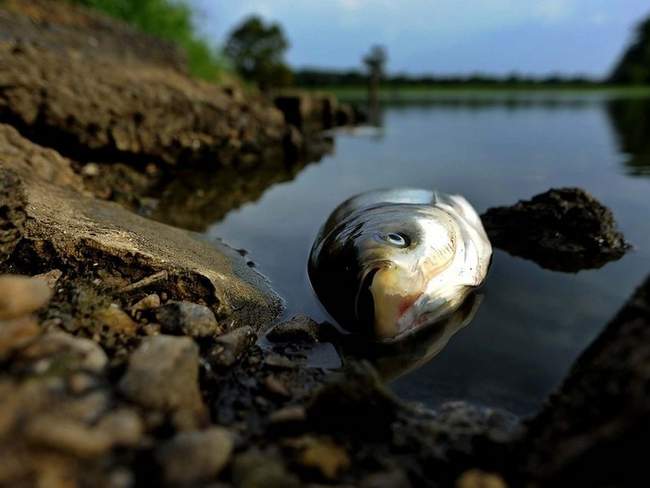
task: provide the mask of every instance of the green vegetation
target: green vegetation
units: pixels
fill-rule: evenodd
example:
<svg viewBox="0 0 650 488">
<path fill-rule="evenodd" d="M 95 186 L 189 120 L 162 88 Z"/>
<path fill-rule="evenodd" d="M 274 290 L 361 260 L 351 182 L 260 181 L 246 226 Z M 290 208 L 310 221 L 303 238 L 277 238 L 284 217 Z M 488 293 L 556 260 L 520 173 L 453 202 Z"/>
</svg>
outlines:
<svg viewBox="0 0 650 488">
<path fill-rule="evenodd" d="M 259 16 L 250 16 L 231 32 L 225 47 L 225 53 L 234 65 L 237 71 L 245 80 L 257 83 L 263 91 L 271 87 L 286 86 L 292 84 L 292 72 L 283 59 L 289 44 L 280 25 L 276 23 L 265 24 Z"/>
<path fill-rule="evenodd" d="M 144 32 L 175 43 L 186 51 L 190 71 L 194 76 L 213 81 L 218 80 L 223 74 L 226 68 L 223 58 L 204 40 L 195 33 L 192 21 L 191 9 L 182 1 L 170 0 L 69 0 L 69 1 L 102 11 L 109 15 L 123 20 Z"/>
<path fill-rule="evenodd" d="M 624 96 L 625 98 L 650 96 L 650 86 L 637 86 L 600 84 L 594 83 L 587 85 L 580 84 L 542 85 L 511 85 L 507 84 L 477 85 L 461 84 L 452 85 L 421 85 L 417 86 L 403 85 L 382 86 L 379 91 L 378 98 L 380 102 L 392 104 L 435 103 L 452 103 L 456 100 L 473 101 L 477 103 L 502 100 L 516 102 L 519 97 L 533 94 L 541 100 L 545 98 L 555 99 L 559 96 L 565 96 L 569 98 L 575 95 L 579 96 L 591 93 L 609 96 Z M 368 97 L 367 86 L 331 85 L 305 87 L 310 91 L 333 93 L 340 101 L 351 102 L 365 102 Z"/>
<path fill-rule="evenodd" d="M 615 68 L 610 78 L 612 82 L 617 83 L 642 84 L 650 84 L 650 17 L 648 17 L 637 27 L 636 38 L 629 47 Z"/>
</svg>

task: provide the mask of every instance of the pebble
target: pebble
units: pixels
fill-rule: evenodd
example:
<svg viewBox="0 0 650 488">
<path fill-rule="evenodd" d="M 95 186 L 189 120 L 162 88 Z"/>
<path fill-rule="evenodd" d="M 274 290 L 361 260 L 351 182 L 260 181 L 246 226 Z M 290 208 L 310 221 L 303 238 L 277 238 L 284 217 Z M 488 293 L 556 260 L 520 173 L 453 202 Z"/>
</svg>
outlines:
<svg viewBox="0 0 650 488">
<path fill-rule="evenodd" d="M 317 469 L 325 478 L 332 480 L 337 479 L 342 472 L 350 467 L 351 463 L 346 450 L 328 438 L 306 436 L 296 439 L 292 439 L 287 442 L 289 446 L 299 449 L 300 453 L 298 460 L 299 463 L 306 467 Z"/>
<path fill-rule="evenodd" d="M 185 337 L 176 337 L 163 334 L 145 338 L 137 349 L 132 353 L 127 370 L 119 384 L 120 389 L 127 398 L 145 407 L 164 410 L 188 409 L 195 411 L 202 410 L 202 402 L 198 384 L 199 362 L 198 348 L 192 339 Z"/>
<path fill-rule="evenodd" d="M 235 485 L 239 488 L 298 488 L 302 485 L 296 476 L 288 472 L 285 466 L 281 460 L 274 456 L 266 455 L 256 450 L 251 450 L 237 456 L 234 461 L 232 471 L 232 477 Z"/>
<path fill-rule="evenodd" d="M 319 342 L 319 324 L 309 317 L 302 314 L 298 314 L 287 321 L 279 324 L 272 328 L 267 337 L 270 341 L 278 343 L 278 342 L 311 344 Z"/>
<path fill-rule="evenodd" d="M 75 420 L 63 417 L 42 414 L 30 420 L 25 429 L 25 435 L 30 443 L 63 451 L 81 458 L 91 458 L 100 456 L 108 452 L 111 447 L 111 436 L 105 432 L 95 429 Z"/>
<path fill-rule="evenodd" d="M 63 274 L 61 270 L 57 269 L 51 270 L 51 271 L 33 276 L 33 278 L 38 279 L 44 280 L 50 289 L 54 289 L 58 281 Z"/>
<path fill-rule="evenodd" d="M 41 330 L 36 321 L 31 317 L 23 317 L 18 319 L 8 320 L 0 320 L 0 359 L 5 359 L 12 352 L 30 343 L 36 337 L 40 334 Z"/>
<path fill-rule="evenodd" d="M 233 436 L 227 429 L 215 426 L 203 431 L 183 432 L 178 434 L 172 439 L 158 448 L 155 455 L 158 462 L 163 470 L 164 478 L 168 483 L 187 484 L 210 479 L 215 477 L 221 472 L 228 462 L 232 454 L 234 446 Z"/>
<path fill-rule="evenodd" d="M 58 371 L 64 369 L 69 372 L 84 371 L 95 374 L 99 374 L 103 372 L 108 362 L 107 355 L 97 343 L 89 339 L 79 338 L 64 332 L 54 331 L 43 334 L 36 340 L 20 351 L 20 358 L 34 363 L 40 373 L 46 372 L 52 365 L 56 365 Z"/>
<path fill-rule="evenodd" d="M 193 337 L 201 337 L 216 336 L 224 333 L 221 327 L 218 323 L 213 313 L 207 306 L 185 301 L 170 301 L 156 311 L 156 316 L 163 332 L 176 335 L 187 335 Z"/>
<path fill-rule="evenodd" d="M 236 363 L 255 342 L 257 337 L 252 328 L 248 326 L 244 326 L 233 330 L 216 338 L 214 346 L 208 354 L 208 360 L 213 366 L 224 367 L 229 367 Z"/>
<path fill-rule="evenodd" d="M 154 293 L 146 296 L 134 304 L 131 308 L 132 315 L 139 311 L 149 310 L 157 308 L 161 306 L 161 300 L 159 295 Z"/>
<path fill-rule="evenodd" d="M 41 279 L 18 275 L 2 275 L 0 278 L 0 320 L 5 320 L 17 318 L 34 312 L 46 305 L 49 301 L 53 293 L 46 281 Z"/>
<path fill-rule="evenodd" d="M 278 354 L 268 354 L 264 359 L 264 364 L 269 367 L 273 368 L 282 369 L 292 369 L 296 368 L 296 364 L 286 357 Z"/>
<path fill-rule="evenodd" d="M 135 335 L 137 331 L 137 325 L 128 314 L 121 309 L 117 304 L 113 303 L 108 307 L 97 312 L 96 317 L 101 322 L 107 327 L 114 332 L 122 335 L 131 336 Z"/>
<path fill-rule="evenodd" d="M 291 393 L 285 383 L 275 375 L 268 375 L 264 380 L 264 385 L 267 390 L 271 393 L 279 396 L 287 398 L 291 397 Z"/>
<path fill-rule="evenodd" d="M 289 406 L 277 410 L 271 413 L 268 420 L 272 423 L 277 424 L 296 422 L 302 422 L 306 420 L 306 412 L 304 407 L 299 405 Z"/>
<path fill-rule="evenodd" d="M 484 472 L 477 469 L 473 469 L 465 472 L 460 476 L 456 482 L 456 488 L 507 488 L 507 485 L 501 476 L 491 473 Z"/>
<path fill-rule="evenodd" d="M 144 425 L 142 420 L 135 410 L 127 408 L 119 408 L 105 415 L 98 423 L 97 428 L 110 436 L 112 444 L 120 446 L 136 446 L 142 438 L 144 431 Z"/>
</svg>

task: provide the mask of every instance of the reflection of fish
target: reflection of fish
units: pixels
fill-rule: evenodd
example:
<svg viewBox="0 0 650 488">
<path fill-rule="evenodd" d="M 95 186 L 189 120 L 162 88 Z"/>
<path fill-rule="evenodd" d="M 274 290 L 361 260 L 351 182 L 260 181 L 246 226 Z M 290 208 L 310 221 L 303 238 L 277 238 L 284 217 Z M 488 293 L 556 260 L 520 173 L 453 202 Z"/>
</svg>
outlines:
<svg viewBox="0 0 650 488">
<path fill-rule="evenodd" d="M 419 330 L 399 341 L 379 342 L 349 339 L 341 342 L 337 348 L 345 361 L 351 360 L 366 359 L 372 363 L 384 381 L 392 381 L 426 364 L 441 352 L 453 335 L 466 326 L 472 321 L 482 301 L 482 296 L 471 292 L 457 310 L 443 318 Z"/>
<path fill-rule="evenodd" d="M 309 275 L 315 291 L 326 308 L 341 326 L 381 340 L 397 339 L 450 314 L 460 306 L 469 292 L 484 281 L 489 266 L 492 249 L 478 215 L 464 198 L 430 191 L 413 189 L 397 189 L 368 192 L 349 199 L 335 210 L 321 229 L 312 249 L 309 264 Z"/>
</svg>

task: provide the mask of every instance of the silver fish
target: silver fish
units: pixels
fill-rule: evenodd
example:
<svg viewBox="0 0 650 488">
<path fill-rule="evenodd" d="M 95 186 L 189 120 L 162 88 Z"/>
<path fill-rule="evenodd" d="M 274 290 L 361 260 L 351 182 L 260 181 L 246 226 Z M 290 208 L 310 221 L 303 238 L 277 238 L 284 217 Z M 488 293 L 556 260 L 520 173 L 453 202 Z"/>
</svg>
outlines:
<svg viewBox="0 0 650 488">
<path fill-rule="evenodd" d="M 309 261 L 309 276 L 315 292 L 327 310 L 342 327 L 384 341 L 396 340 L 443 318 L 457 310 L 470 292 L 484 282 L 491 261 L 492 249 L 478 214 L 462 196 L 418 189 L 375 190 L 353 197 L 337 207 L 320 230 L 312 248 Z"/>
</svg>

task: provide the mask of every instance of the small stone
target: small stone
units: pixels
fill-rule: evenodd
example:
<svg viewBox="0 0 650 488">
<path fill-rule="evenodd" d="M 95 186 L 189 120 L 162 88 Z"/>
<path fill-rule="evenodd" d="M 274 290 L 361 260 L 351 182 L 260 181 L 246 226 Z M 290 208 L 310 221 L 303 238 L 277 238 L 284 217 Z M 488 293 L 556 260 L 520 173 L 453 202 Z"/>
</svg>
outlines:
<svg viewBox="0 0 650 488">
<path fill-rule="evenodd" d="M 126 312 L 123 311 L 118 305 L 113 303 L 108 307 L 97 312 L 96 318 L 104 324 L 109 329 L 116 333 L 129 336 L 135 335 L 137 331 L 137 325 Z"/>
<path fill-rule="evenodd" d="M 18 275 L 2 275 L 0 278 L 0 320 L 6 320 L 20 317 L 34 312 L 46 305 L 49 301 L 52 295 L 52 291 L 44 280 Z"/>
<path fill-rule="evenodd" d="M 456 488 L 507 488 L 507 485 L 500 475 L 491 473 L 487 473 L 477 469 L 473 469 L 465 472 L 460 476 L 456 482 Z"/>
<path fill-rule="evenodd" d="M 297 488 L 302 486 L 300 482 L 296 476 L 288 472 L 281 460 L 274 456 L 264 454 L 256 450 L 252 450 L 239 455 L 235 459 L 233 463 L 232 476 L 235 486 L 242 488 Z"/>
<path fill-rule="evenodd" d="M 171 440 L 162 445 L 156 452 L 156 457 L 163 471 L 165 480 L 169 483 L 192 483 L 213 478 L 217 476 L 229 461 L 234 447 L 233 436 L 227 429 L 220 427 L 212 427 L 203 431 L 185 432 L 178 434 Z"/>
<path fill-rule="evenodd" d="M 107 433 L 87 426 L 80 422 L 68 418 L 41 414 L 30 421 L 26 427 L 25 434 L 29 442 L 33 444 L 63 451 L 82 458 L 98 457 L 106 453 L 111 447 L 111 439 Z"/>
<path fill-rule="evenodd" d="M 161 306 L 161 300 L 159 295 L 154 293 L 146 296 L 134 304 L 131 308 L 132 315 L 139 311 L 149 310 L 157 308 Z"/>
<path fill-rule="evenodd" d="M 216 338 L 214 347 L 210 351 L 208 355 L 208 360 L 211 365 L 224 368 L 229 367 L 236 363 L 256 341 L 256 335 L 251 327 L 245 326 L 231 331 Z"/>
<path fill-rule="evenodd" d="M 360 484 L 360 488 L 411 488 L 412 486 L 407 476 L 403 471 L 396 470 L 375 473 L 366 477 Z"/>
<path fill-rule="evenodd" d="M 264 364 L 271 368 L 282 369 L 292 369 L 296 368 L 296 364 L 286 357 L 278 354 L 268 354 L 264 359 Z"/>
<path fill-rule="evenodd" d="M 194 411 L 199 411 L 203 409 L 198 383 L 199 364 L 198 347 L 190 338 L 164 335 L 158 335 L 143 339 L 141 344 L 130 357 L 127 371 L 119 384 L 121 390 L 127 398 L 145 407 L 164 410 L 188 409 Z"/>
<path fill-rule="evenodd" d="M 78 372 L 71 375 L 68 379 L 68 387 L 71 393 L 76 394 L 81 394 L 87 392 L 88 390 L 97 386 L 97 380 L 92 376 L 82 372 Z"/>
<path fill-rule="evenodd" d="M 11 352 L 28 344 L 36 337 L 40 334 L 41 330 L 35 320 L 31 317 L 23 317 L 18 319 L 8 320 L 0 320 L 0 359 L 6 358 Z"/>
<path fill-rule="evenodd" d="M 311 344 L 319 342 L 319 331 L 320 327 L 318 323 L 305 315 L 299 314 L 284 322 L 273 327 L 267 335 L 268 339 L 273 342 L 299 343 L 306 344 Z"/>
<path fill-rule="evenodd" d="M 304 407 L 299 405 L 294 406 L 290 406 L 282 408 L 271 413 L 269 417 L 269 421 L 275 424 L 279 424 L 297 422 L 302 422 L 306 420 L 306 412 Z"/>
<path fill-rule="evenodd" d="M 94 177 L 99 175 L 100 171 L 99 165 L 96 163 L 89 163 L 85 165 L 84 165 L 81 170 L 82 175 L 90 177 Z"/>
<path fill-rule="evenodd" d="M 97 426 L 98 429 L 106 433 L 110 436 L 112 445 L 127 446 L 136 446 L 142 438 L 144 431 L 144 425 L 142 419 L 133 409 L 122 408 L 113 411 L 109 413 L 101 419 Z"/>
<path fill-rule="evenodd" d="M 300 454 L 298 458 L 298 462 L 306 467 L 317 469 L 325 478 L 332 480 L 338 478 L 339 474 L 350 467 L 350 460 L 346 450 L 328 438 L 317 438 L 309 436 L 305 436 L 300 438 L 288 441 L 288 445 L 300 450 Z"/>
<path fill-rule="evenodd" d="M 61 270 L 57 269 L 51 270 L 51 271 L 33 276 L 33 278 L 38 279 L 44 280 L 50 289 L 54 289 L 58 281 L 63 274 Z"/>
<path fill-rule="evenodd" d="M 267 390 L 271 393 L 275 395 L 287 398 L 291 397 L 291 394 L 286 384 L 281 380 L 274 375 L 268 375 L 264 380 L 264 385 Z"/>
<path fill-rule="evenodd" d="M 185 301 L 170 301 L 157 310 L 156 316 L 163 332 L 176 335 L 187 335 L 193 337 L 201 337 L 216 336 L 222 334 L 223 330 L 217 322 L 213 312 L 207 306 Z"/>
<path fill-rule="evenodd" d="M 102 373 L 108 362 L 108 358 L 102 348 L 94 341 L 87 339 L 79 338 L 65 332 L 55 331 L 43 334 L 34 342 L 20 351 L 20 359 L 35 363 L 40 363 L 39 372 L 43 373 L 52 367 L 56 367 L 58 372 L 62 370 L 70 372 L 83 371 L 97 374 Z"/>
</svg>

